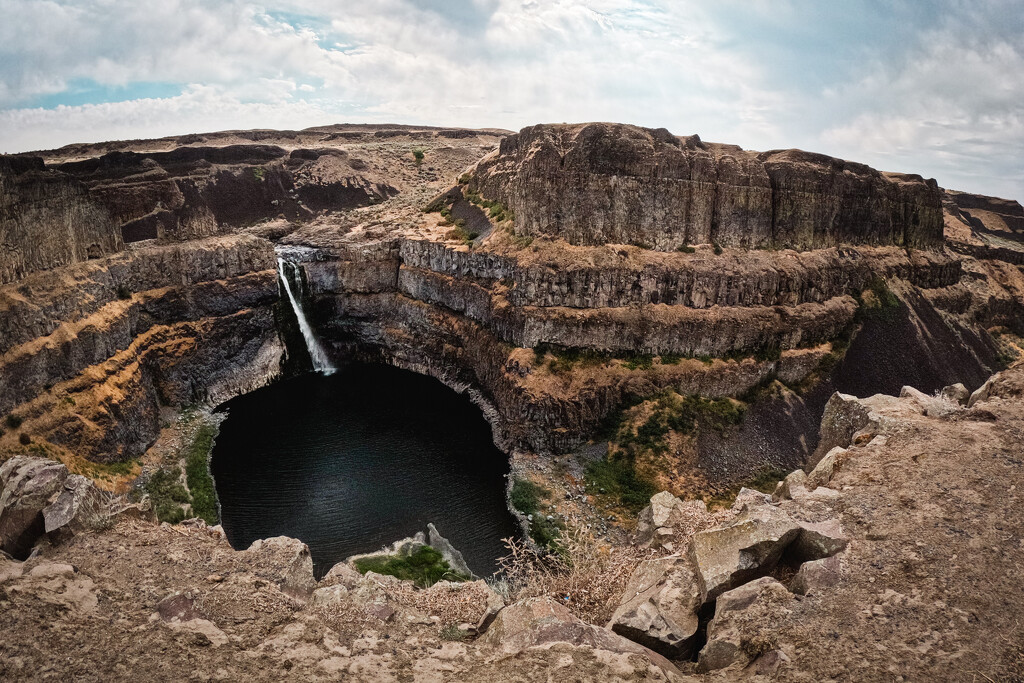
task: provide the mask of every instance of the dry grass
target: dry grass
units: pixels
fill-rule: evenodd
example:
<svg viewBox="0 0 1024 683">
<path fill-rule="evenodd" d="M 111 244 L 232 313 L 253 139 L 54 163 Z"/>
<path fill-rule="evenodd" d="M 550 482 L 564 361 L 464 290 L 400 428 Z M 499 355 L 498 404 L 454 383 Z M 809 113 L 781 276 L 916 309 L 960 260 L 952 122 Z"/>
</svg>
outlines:
<svg viewBox="0 0 1024 683">
<path fill-rule="evenodd" d="M 487 589 L 484 584 L 477 582 L 458 583 L 440 582 L 426 590 L 416 588 L 406 582 L 399 585 L 389 585 L 386 590 L 390 599 L 403 606 L 415 609 L 429 616 L 439 617 L 442 624 L 477 623 L 483 615 L 488 600 Z"/>
<path fill-rule="evenodd" d="M 617 606 L 612 602 L 620 596 L 630 576 L 642 560 L 650 555 L 650 551 L 644 551 L 631 547 L 609 547 L 599 543 L 590 531 L 576 520 L 570 520 L 558 542 L 559 552 L 540 555 L 516 539 L 505 539 L 510 554 L 499 562 L 508 585 L 508 599 L 515 601 L 530 597 L 547 596 L 557 600 L 584 621 L 604 626 Z"/>
</svg>

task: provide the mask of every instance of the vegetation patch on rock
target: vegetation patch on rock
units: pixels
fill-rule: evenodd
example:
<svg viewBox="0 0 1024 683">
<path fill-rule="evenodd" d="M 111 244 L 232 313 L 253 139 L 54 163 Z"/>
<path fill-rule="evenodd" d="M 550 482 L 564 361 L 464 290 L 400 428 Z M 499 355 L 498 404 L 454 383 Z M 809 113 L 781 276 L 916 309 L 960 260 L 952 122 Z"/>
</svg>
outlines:
<svg viewBox="0 0 1024 683">
<path fill-rule="evenodd" d="M 218 523 L 218 513 L 214 483 L 209 471 L 209 460 L 213 445 L 213 440 L 216 433 L 216 427 L 210 424 L 202 424 L 198 430 L 186 454 L 186 474 L 188 486 L 192 497 L 192 508 L 193 516 L 201 518 L 209 524 L 214 525 Z"/>
<path fill-rule="evenodd" d="M 666 488 L 681 492 L 685 485 L 663 475 L 674 470 L 665 460 L 682 460 L 689 456 L 693 439 L 701 428 L 724 433 L 742 423 L 746 408 L 744 403 L 730 399 L 710 399 L 696 395 L 682 396 L 673 390 L 667 390 L 650 399 L 629 401 L 625 408 L 607 421 L 602 436 L 609 440 L 608 455 L 603 459 L 589 464 L 586 470 L 586 485 L 589 493 L 603 499 L 608 506 L 634 515 L 646 505 L 652 495 Z"/>
<path fill-rule="evenodd" d="M 364 574 L 371 571 L 378 574 L 394 576 L 399 579 L 412 581 L 421 588 L 427 588 L 442 580 L 457 582 L 467 581 L 471 578 L 454 571 L 444 559 L 440 552 L 429 546 L 422 546 L 407 556 L 387 555 L 375 555 L 356 559 L 354 563 L 359 572 Z"/>
<path fill-rule="evenodd" d="M 542 513 L 541 508 L 542 501 L 550 497 L 551 493 L 548 489 L 526 479 L 514 479 L 510 493 L 510 500 L 513 507 L 527 517 L 531 537 L 539 546 L 554 550 L 557 545 L 557 540 L 561 533 L 562 525 L 554 519 L 550 519 Z"/>
</svg>

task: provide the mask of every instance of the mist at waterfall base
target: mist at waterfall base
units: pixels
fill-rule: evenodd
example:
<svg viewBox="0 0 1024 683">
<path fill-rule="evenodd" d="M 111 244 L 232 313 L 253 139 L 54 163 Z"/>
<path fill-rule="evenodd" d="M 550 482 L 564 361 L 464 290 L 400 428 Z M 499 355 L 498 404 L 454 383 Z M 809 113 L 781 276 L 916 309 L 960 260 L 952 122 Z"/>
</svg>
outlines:
<svg viewBox="0 0 1024 683">
<path fill-rule="evenodd" d="M 508 458 L 493 445 L 490 428 L 478 409 L 467 399 L 432 378 L 382 365 L 352 364 L 330 375 L 310 374 L 286 380 L 236 398 L 220 407 L 229 411 L 217 437 L 211 461 L 225 531 L 232 546 L 242 550 L 258 539 L 282 535 L 299 538 L 310 546 L 317 577 L 350 555 L 374 551 L 424 529 L 429 521 L 462 552 L 470 568 L 481 577 L 495 572 L 497 558 L 506 554 L 502 539 L 520 535 L 519 528 L 507 509 L 505 495 Z"/>
</svg>

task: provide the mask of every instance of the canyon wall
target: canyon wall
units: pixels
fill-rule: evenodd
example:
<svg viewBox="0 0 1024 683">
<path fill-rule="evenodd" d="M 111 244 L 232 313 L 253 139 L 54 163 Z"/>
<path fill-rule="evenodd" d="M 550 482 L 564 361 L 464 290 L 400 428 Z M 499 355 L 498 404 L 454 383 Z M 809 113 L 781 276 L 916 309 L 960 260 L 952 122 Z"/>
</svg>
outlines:
<svg viewBox="0 0 1024 683">
<path fill-rule="evenodd" d="M 487 415 L 503 448 L 549 455 L 575 450 L 624 402 L 668 388 L 711 397 L 742 396 L 779 378 L 789 392 L 781 405 L 793 423 L 813 423 L 817 398 L 793 392 L 857 376 L 867 388 L 915 370 L 924 390 L 959 381 L 977 385 L 997 364 L 999 351 L 986 328 L 1019 324 L 1024 287 L 1019 266 L 970 249 L 995 249 L 997 240 L 974 223 L 1003 219 L 1002 249 L 1012 233 L 1014 205 L 942 194 L 932 183 L 798 151 L 759 154 L 632 126 L 537 126 L 503 138 L 501 132 L 369 127 L 224 133 L 70 148 L 2 160 L 9 195 L 22 203 L 2 215 L 4 235 L 17 234 L 19 255 L 35 240 L 77 246 L 42 250 L 23 266 L 5 266 L 13 281 L 0 288 L 0 413 L 15 413 L 33 435 L 96 460 L 119 460 L 140 454 L 158 431 L 160 407 L 220 401 L 268 381 L 303 358 L 301 348 L 283 365 L 290 310 L 281 304 L 275 269 L 277 256 L 298 264 L 309 318 L 337 362 L 352 358 L 379 360 L 422 372 L 470 393 Z M 515 216 L 494 221 L 468 199 L 505 202 Z M 748 423 L 765 431 L 780 418 L 771 408 Z M 476 237 L 450 230 L 461 215 L 473 218 Z M 24 208 L 26 197 L 38 197 L 36 215 Z M 14 432 L 0 436 L 0 449 L 14 443 Z M 422 146 L 427 162 L 416 161 L 410 151 Z M 451 215 L 420 211 L 427 203 Z M 857 367 L 843 365 L 846 346 Z M 748 443 L 772 441 L 759 431 Z M 882 295 L 886 309 L 872 318 Z"/>
<path fill-rule="evenodd" d="M 26 429 L 69 451 L 97 461 L 123 460 L 141 455 L 159 432 L 159 407 L 215 402 L 257 387 L 277 376 L 284 351 L 276 332 L 272 308 L 278 299 L 275 252 L 268 241 L 242 234 L 171 244 L 135 248 L 56 271 L 42 271 L 0 289 L 0 413 L 14 412 L 27 423 Z"/>
<path fill-rule="evenodd" d="M 679 139 L 663 129 L 651 130 L 626 124 L 535 125 L 503 139 L 499 150 L 482 159 L 468 179 L 468 187 L 514 211 L 517 235 L 558 237 L 576 245 L 640 244 L 664 251 L 705 243 L 760 249 L 812 249 L 843 244 L 897 245 L 918 248 L 934 248 L 942 242 L 942 195 L 935 181 L 911 175 L 881 173 L 864 165 L 798 150 L 755 153 L 732 146 L 703 143 L 697 135 Z"/>
<path fill-rule="evenodd" d="M 41 159 L 28 157 L 0 157 L 0 285 L 18 280 L 35 271 L 73 264 L 118 251 L 123 245 L 120 232 L 107 211 L 89 195 L 86 187 L 69 175 L 45 169 Z"/>
</svg>

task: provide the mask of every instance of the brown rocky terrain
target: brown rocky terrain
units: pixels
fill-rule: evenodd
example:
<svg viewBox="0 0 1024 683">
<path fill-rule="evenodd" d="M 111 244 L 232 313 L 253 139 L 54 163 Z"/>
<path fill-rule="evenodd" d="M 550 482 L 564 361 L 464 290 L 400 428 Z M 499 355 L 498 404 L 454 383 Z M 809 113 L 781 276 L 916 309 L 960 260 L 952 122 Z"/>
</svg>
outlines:
<svg viewBox="0 0 1024 683">
<path fill-rule="evenodd" d="M 898 394 L 905 384 L 930 394 L 961 381 L 969 393 L 1022 354 L 1024 327 L 1024 212 L 1016 202 L 943 190 L 934 181 L 795 150 L 760 153 L 632 126 L 587 124 L 530 127 L 518 133 L 400 126 L 334 126 L 295 131 L 240 131 L 69 147 L 0 159 L 0 416 L 0 459 L 42 455 L 122 492 L 164 460 L 182 409 L 207 408 L 310 365 L 278 276 L 278 258 L 286 261 L 312 323 L 333 361 L 377 360 L 433 376 L 475 399 L 513 463 L 513 475 L 545 485 L 559 517 L 584 519 L 604 542 L 623 545 L 636 513 L 586 482 L 590 465 L 622 455 L 675 496 L 727 509 L 743 483 L 768 482 L 826 456 L 817 427 L 834 394 Z M 97 565 L 125 549 L 121 561 L 173 565 L 172 577 L 128 571 L 106 590 L 132 616 L 88 646 L 104 652 L 135 627 L 181 658 L 190 640 L 222 641 L 196 671 L 213 678 L 261 671 L 264 656 L 301 676 L 337 674 L 408 677 L 421 657 L 440 678 L 483 679 L 520 665 L 528 678 L 559 666 L 577 677 L 676 677 L 673 666 L 599 625 L 577 623 L 557 606 L 532 602 L 508 613 L 500 635 L 442 645 L 421 594 L 391 585 L 370 602 L 390 604 L 399 589 L 413 601 L 358 632 L 374 644 L 328 646 L 321 614 L 274 593 L 279 562 L 259 576 L 215 532 L 130 521 L 46 550 L 46 563 L 70 563 L 86 574 L 17 564 L 11 579 L 87 598 L 105 580 Z M 763 580 L 732 604 L 762 607 L 785 627 L 749 646 L 744 616 L 717 620 L 722 637 L 759 662 L 740 676 L 781 661 L 779 676 L 841 679 L 851 660 L 875 662 L 858 679 L 919 678 L 957 664 L 948 658 L 907 668 L 891 659 L 895 625 L 863 620 L 844 606 L 866 601 L 861 576 L 884 578 L 883 556 L 905 563 L 909 556 L 861 533 L 857 514 L 898 526 L 936 512 L 958 466 L 892 474 L 883 466 L 955 441 L 958 429 L 994 448 L 1008 448 L 1017 418 L 1009 388 L 986 409 L 955 409 L 923 418 L 899 400 L 891 446 L 853 447 L 869 471 L 833 500 L 827 492 L 770 505 L 749 495 L 734 510 L 744 524 L 789 525 L 787 544 L 811 537 L 802 525 L 832 520 L 850 543 L 841 560 L 856 570 L 832 598 L 791 597 L 800 563 L 838 561 L 773 545 L 761 561 L 766 570 L 723 585 L 725 594 Z M 247 574 L 235 598 L 269 603 L 268 621 L 199 606 L 201 637 L 149 617 L 167 592 L 207 590 L 206 575 Z M 654 645 L 689 673 L 687 659 L 716 628 L 708 625 L 718 593 L 682 580 L 701 572 L 659 559 L 694 628 L 675 649 Z M 996 579 L 981 574 L 964 580 L 938 569 L 890 587 L 917 600 Z M 652 450 L 628 441 L 698 396 L 693 425 L 673 427 Z M 962 646 L 932 619 L 945 658 L 1014 627 L 997 619 L 992 631 L 968 621 Z M 26 637 L 9 656 L 23 676 L 42 674 L 28 643 L 49 641 Z M 981 537 L 997 516 L 958 509 L 949 514 Z M 1015 657 L 1009 644 L 1004 655 L 993 652 L 977 670 L 996 679 Z M 941 595 L 900 612 L 916 630 Z M 95 617 L 54 599 L 69 615 L 68 635 Z M 373 588 L 363 578 L 358 599 L 342 612 L 363 615 Z M 977 453 L 956 453 L 963 471 L 993 467 Z M 327 664 L 311 649 L 308 661 L 276 654 L 307 647 L 345 661 Z M 426 651 L 391 646 L 401 638 L 432 643 Z M 18 622 L 32 635 L 39 623 L 16 608 Z M 172 670 L 171 654 L 155 662 L 152 677 Z M 172 546 L 181 550 L 172 560 L 143 554 Z M 927 509 L 900 502 L 912 494 L 926 497 Z M 648 646 L 635 623 L 621 631 Z M 874 644 L 886 650 L 877 661 L 863 652 Z M 730 524 L 729 512 L 714 512 L 714 525 Z M 826 631 L 837 651 L 820 651 Z M 714 647 L 721 662 L 736 647 Z M 993 483 L 1013 474 L 992 468 Z M 240 654 L 279 638 L 254 656 Z"/>
<path fill-rule="evenodd" d="M 969 398 L 957 387 L 937 399 L 908 388 L 902 397 L 834 397 L 822 425 L 823 438 L 836 445 L 809 474 L 797 469 L 769 496 L 745 489 L 730 509 L 711 515 L 699 506 L 660 493 L 642 515 L 637 542 L 650 548 L 627 583 L 609 625 L 584 623 L 571 613 L 576 595 L 527 597 L 508 606 L 483 583 L 437 584 L 428 590 L 341 564 L 316 583 L 308 550 L 295 539 L 269 539 L 241 553 L 229 548 L 220 531 L 200 524 L 160 525 L 122 513 L 115 517 L 78 514 L 23 563 L 0 560 L 0 667 L 8 679 L 62 677 L 83 680 L 184 677 L 194 680 L 500 680 L 547 680 L 554 675 L 571 680 L 1020 680 L 1024 673 L 1024 634 L 1016 607 L 1024 597 L 1018 571 L 1024 555 L 1018 508 L 1023 469 L 1019 442 L 1024 433 L 1024 371 L 1019 367 L 998 376 Z M 10 459 L 1 472 L 0 530 L 46 504 L 67 475 L 44 459 Z M 675 663 L 615 633 L 619 632 L 667 654 Z"/>
</svg>

